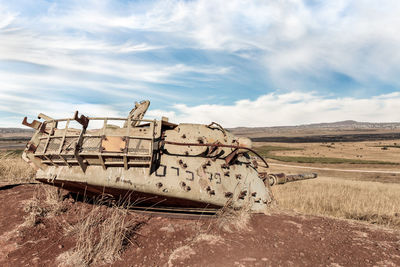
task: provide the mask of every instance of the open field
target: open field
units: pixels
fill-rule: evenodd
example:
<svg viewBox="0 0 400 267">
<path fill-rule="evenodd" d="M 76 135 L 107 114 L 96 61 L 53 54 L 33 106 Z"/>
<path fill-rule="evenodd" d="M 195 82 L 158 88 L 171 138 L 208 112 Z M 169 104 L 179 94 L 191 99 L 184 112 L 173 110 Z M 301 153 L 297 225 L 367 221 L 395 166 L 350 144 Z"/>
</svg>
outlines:
<svg viewBox="0 0 400 267">
<path fill-rule="evenodd" d="M 273 187 L 273 191 L 278 202 L 280 208 L 299 212 L 305 214 L 321 215 L 369 222 L 375 224 L 380 224 L 399 229 L 400 225 L 400 150 L 398 146 L 400 140 L 389 140 L 387 141 L 378 141 L 326 143 L 283 143 L 265 142 L 255 143 L 256 150 L 268 159 L 271 164 L 269 172 L 275 173 L 284 172 L 288 174 L 315 172 L 319 174 L 318 179 L 285 184 L 285 185 Z"/>
<path fill-rule="evenodd" d="M 286 146 L 279 146 L 274 143 L 267 143 L 267 145 L 258 145 L 256 151 L 261 155 L 266 158 L 272 159 L 284 162 L 312 163 L 331 164 L 345 163 L 352 164 L 370 164 L 399 165 L 398 159 L 394 156 L 394 162 L 390 152 L 387 152 L 390 149 L 386 146 L 382 146 L 386 149 L 376 146 L 375 149 L 379 153 L 374 153 L 377 155 L 367 155 L 370 159 L 363 159 L 363 153 L 357 153 L 354 149 L 353 145 L 341 147 L 342 143 L 338 145 L 337 153 L 330 153 L 331 150 L 337 148 L 332 142 L 330 145 L 303 144 L 295 146 L 289 146 L 287 143 Z M 383 154 L 387 161 L 380 159 L 381 160 L 372 159 L 374 156 L 377 158 Z M 346 154 L 346 150 L 351 146 L 350 153 Z M 386 153 L 382 153 L 380 150 L 387 150 Z M 323 152 L 324 148 L 329 151 Z M 359 150 L 363 150 L 362 146 Z"/>
<path fill-rule="evenodd" d="M 274 195 L 278 202 L 278 206 L 283 209 L 292 210 L 304 214 L 320 215 L 348 219 L 364 221 L 374 224 L 379 224 L 398 229 L 400 229 L 400 184 L 395 184 L 375 182 L 338 179 L 334 177 L 320 177 L 314 180 L 308 180 L 295 183 L 290 183 L 280 186 L 273 187 Z"/>
<path fill-rule="evenodd" d="M 400 148 L 398 148 L 398 144 L 400 144 L 400 139 L 396 140 L 381 141 L 349 142 L 342 142 L 336 143 L 332 142 L 328 143 L 280 143 L 268 142 L 255 143 L 258 151 L 262 153 L 267 157 L 269 156 L 276 157 L 275 159 L 283 161 L 289 161 L 290 157 L 307 158 L 317 158 L 322 160 L 332 158 L 343 160 L 345 162 L 326 161 L 320 163 L 353 163 L 380 164 L 378 163 L 389 164 L 391 163 L 400 164 Z M 291 162 L 301 162 L 294 159 Z M 319 163 L 316 159 L 314 163 Z M 307 163 L 313 163 L 311 160 Z"/>
<path fill-rule="evenodd" d="M 322 142 L 321 137 L 323 138 L 327 136 L 331 138 L 334 137 L 341 139 L 349 139 L 345 137 L 352 137 L 354 141 L 367 138 L 372 138 L 384 139 L 391 135 L 398 135 L 400 131 L 400 123 L 374 123 L 350 121 L 340 121 L 342 122 L 326 123 L 312 124 L 293 126 L 261 127 L 254 127 L 250 128 L 246 127 L 241 127 L 230 129 L 229 130 L 236 135 L 241 136 L 245 136 L 253 139 L 255 138 L 280 138 L 284 142 L 288 140 L 287 138 L 300 138 L 296 140 L 306 140 L 309 138 L 320 137 L 315 142 Z M 259 142 L 263 140 L 258 139 Z"/>
<path fill-rule="evenodd" d="M 265 142 L 255 143 L 256 149 L 271 163 L 268 172 L 275 173 L 284 172 L 288 174 L 318 172 L 319 178 L 285 184 L 272 187 L 276 203 L 271 207 L 269 215 L 252 215 L 245 213 L 222 213 L 216 218 L 205 218 L 194 220 L 168 218 L 135 213 L 113 203 L 106 205 L 95 205 L 79 200 L 65 191 L 41 184 L 11 185 L 33 181 L 34 172 L 21 158 L 21 150 L 2 150 L 0 157 L 0 214 L 8 214 L 0 218 L 0 266 L 36 265 L 49 266 L 60 264 L 64 266 L 94 266 L 109 265 L 120 266 L 129 263 L 135 266 L 201 266 L 213 264 L 217 266 L 239 266 L 292 265 L 296 263 L 301 265 L 348 266 L 400 266 L 400 147 L 400 140 L 383 141 L 312 143 L 283 143 Z"/>
</svg>

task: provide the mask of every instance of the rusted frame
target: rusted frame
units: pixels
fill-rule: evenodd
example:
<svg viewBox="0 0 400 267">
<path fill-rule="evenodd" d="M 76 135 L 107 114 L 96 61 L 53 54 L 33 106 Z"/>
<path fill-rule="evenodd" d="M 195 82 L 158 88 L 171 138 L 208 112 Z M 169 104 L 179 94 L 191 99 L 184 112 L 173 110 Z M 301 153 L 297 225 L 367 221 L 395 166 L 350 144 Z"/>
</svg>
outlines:
<svg viewBox="0 0 400 267">
<path fill-rule="evenodd" d="M 153 124 L 152 122 L 151 127 L 152 128 L 151 133 L 152 139 L 150 143 L 151 143 L 150 146 L 150 154 L 149 171 L 149 175 L 151 175 L 151 168 L 153 160 L 153 155 L 154 155 L 153 151 L 154 147 L 155 134 L 156 120 L 153 120 Z"/>
<path fill-rule="evenodd" d="M 77 142 L 74 149 L 74 154 L 79 166 L 80 166 L 83 172 L 85 172 L 87 167 L 87 164 L 85 163 L 83 158 L 80 154 L 79 150 L 81 149 L 83 137 L 86 131 L 88 121 L 83 124 L 82 123 L 78 121 L 82 126 Z M 76 121 L 77 113 L 76 111 L 74 118 Z M 81 119 L 83 117 L 85 116 L 81 115 Z"/>
<path fill-rule="evenodd" d="M 54 122 L 56 123 L 52 123 L 51 126 L 50 133 L 46 133 L 48 134 L 47 138 L 48 137 L 44 148 L 43 150 L 43 154 L 47 155 L 47 150 L 50 140 L 54 134 L 54 128 L 56 128 L 58 124 L 58 122 Z"/>
<path fill-rule="evenodd" d="M 128 116 L 127 124 L 127 130 L 125 138 L 125 145 L 123 159 L 124 169 L 127 170 L 128 170 L 129 166 L 128 165 L 128 158 L 127 160 L 129 145 L 130 138 L 129 138 L 131 127 L 131 116 Z"/>
<path fill-rule="evenodd" d="M 89 120 L 127 120 L 127 118 L 115 117 L 88 117 Z M 143 119 L 139 120 L 136 119 L 132 121 L 150 122 L 152 122 L 155 120 L 151 120 Z"/>
<path fill-rule="evenodd" d="M 104 118 L 104 121 L 102 130 L 102 134 L 100 135 L 101 139 L 100 141 L 98 157 L 103 168 L 105 170 L 107 169 L 102 153 L 103 149 L 102 144 L 102 142 L 105 137 L 106 126 L 107 124 L 108 119 L 106 118 Z"/>
<path fill-rule="evenodd" d="M 53 166 L 57 166 L 57 164 L 52 161 L 54 160 L 52 160 L 48 157 L 49 156 L 45 154 L 43 155 L 46 159 L 46 161 L 50 162 Z"/>
<path fill-rule="evenodd" d="M 62 152 L 62 149 L 64 145 L 66 137 L 67 134 L 70 121 L 70 119 L 69 118 L 66 122 L 66 123 L 63 136 L 62 135 L 62 139 L 58 153 L 58 156 L 64 161 L 66 165 L 70 168 L 71 166 L 68 162 L 64 157 L 61 152 Z"/>
<path fill-rule="evenodd" d="M 79 163 L 78 164 L 84 172 L 87 167 L 87 163 L 84 162 L 84 156 L 98 156 L 98 157 L 103 168 L 106 169 L 108 165 L 119 164 L 123 164 L 125 169 L 128 169 L 131 165 L 143 164 L 147 165 L 151 168 L 153 157 L 154 139 L 156 120 L 134 120 L 137 121 L 148 122 L 150 127 L 149 133 L 152 137 L 136 136 L 130 136 L 130 132 L 132 128 L 131 124 L 132 120 L 129 118 L 112 118 L 108 117 L 100 118 L 80 116 L 79 118 L 76 111 L 73 118 L 59 119 L 55 119 L 47 118 L 46 122 L 42 123 L 38 122 L 36 126 L 39 130 L 48 136 L 38 138 L 41 140 L 46 139 L 46 142 L 43 149 L 43 153 L 37 153 L 36 156 L 42 156 L 47 160 L 45 161 L 54 165 L 60 164 L 49 158 L 50 154 L 47 153 L 49 144 L 52 138 L 61 138 L 61 142 L 57 155 L 61 160 L 64 163 L 69 167 L 73 164 Z M 122 155 L 118 153 L 104 153 L 101 149 L 101 143 L 100 146 L 100 151 L 96 153 L 84 153 L 82 156 L 79 151 L 82 145 L 83 138 L 87 136 L 104 138 L 103 137 L 106 133 L 106 128 L 108 120 L 124 120 L 129 122 L 127 127 L 125 148 Z M 139 156 L 129 153 L 129 143 L 130 139 L 143 140 L 148 140 L 153 142 L 150 142 L 150 150 L 148 154 Z M 101 135 L 86 135 L 86 129 L 90 120 L 103 120 L 104 122 Z M 62 153 L 62 151 L 66 138 L 77 137 L 77 143 L 73 154 L 75 158 L 69 159 L 64 157 L 73 155 Z M 82 125 L 82 129 L 79 135 L 68 135 L 68 129 L 71 120 L 75 120 Z M 54 136 L 55 131 L 54 131 L 60 121 L 67 121 L 65 130 L 62 136 Z M 104 156 L 122 156 L 122 161 L 114 162 L 105 162 Z M 130 162 L 127 160 L 131 157 L 143 158 L 144 159 L 136 163 L 137 162 Z M 50 134 L 41 129 L 46 126 L 46 124 L 51 126 Z M 150 158 L 145 160 L 144 158 Z"/>
<path fill-rule="evenodd" d="M 68 127 L 70 122 L 69 118 L 66 123 L 65 130 L 64 128 L 64 133 L 62 137 L 61 143 L 58 151 L 58 154 L 62 154 L 61 153 L 66 137 L 66 133 L 67 135 Z"/>
</svg>

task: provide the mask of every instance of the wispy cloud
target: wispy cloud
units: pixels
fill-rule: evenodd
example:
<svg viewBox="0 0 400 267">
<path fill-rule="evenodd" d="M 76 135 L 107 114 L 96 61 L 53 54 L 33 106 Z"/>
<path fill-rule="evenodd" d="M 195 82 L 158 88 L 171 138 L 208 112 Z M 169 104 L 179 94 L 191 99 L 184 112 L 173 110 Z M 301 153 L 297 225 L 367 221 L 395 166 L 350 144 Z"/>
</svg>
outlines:
<svg viewBox="0 0 400 267">
<path fill-rule="evenodd" d="M 168 110 L 174 117 L 185 120 L 189 119 L 205 121 L 215 112 L 224 120 L 222 112 L 233 111 L 229 107 L 239 107 L 247 101 L 253 105 L 270 98 L 284 106 L 293 107 L 293 99 L 288 104 L 282 98 L 300 94 L 299 103 L 317 105 L 311 100 L 316 98 L 327 106 L 333 103 L 342 107 L 342 103 L 349 101 L 356 105 L 367 102 L 378 103 L 374 115 L 390 110 L 385 106 L 396 106 L 397 98 L 382 100 L 379 96 L 400 92 L 400 2 L 396 0 L 360 0 L 317 1 L 299 0 L 263 1 L 220 0 L 174 1 L 51 1 L 39 1 L 32 3 L 21 1 L 0 1 L 0 94 L 9 98 L 0 99 L 0 114 L 9 123 L 23 111 L 32 117 L 44 105 L 42 101 L 33 109 L 26 100 L 38 99 L 57 104 L 58 109 L 87 104 L 124 114 L 136 99 L 150 98 L 156 110 L 166 110 L 166 106 L 176 102 L 174 109 Z M 289 123 L 301 122 L 308 118 L 319 119 L 305 109 L 298 109 L 300 116 L 285 109 L 282 121 Z M 258 108 L 258 117 L 268 117 L 274 111 Z M 343 113 L 331 111 L 326 119 L 339 120 Z M 255 119 L 254 123 L 264 124 L 262 120 Z M 247 120 L 237 120 L 247 124 Z M 203 106 L 211 109 L 202 110 Z"/>
<path fill-rule="evenodd" d="M 164 110 L 150 110 L 147 115 L 157 117 L 166 116 L 170 117 L 172 122 L 196 122 L 208 124 L 213 121 L 218 121 L 225 127 L 233 127 L 246 126 L 250 127 L 263 126 L 276 126 L 295 125 L 320 122 L 332 122 L 353 119 L 351 120 L 374 122 L 383 122 L 400 121 L 400 92 L 396 93 L 374 96 L 370 98 L 361 99 L 349 97 L 339 98 L 326 97 L 315 93 L 292 92 L 283 94 L 272 94 L 263 95 L 252 101 L 247 99 L 238 101 L 231 105 L 207 105 L 189 106 L 182 104 L 177 104 Z"/>
</svg>

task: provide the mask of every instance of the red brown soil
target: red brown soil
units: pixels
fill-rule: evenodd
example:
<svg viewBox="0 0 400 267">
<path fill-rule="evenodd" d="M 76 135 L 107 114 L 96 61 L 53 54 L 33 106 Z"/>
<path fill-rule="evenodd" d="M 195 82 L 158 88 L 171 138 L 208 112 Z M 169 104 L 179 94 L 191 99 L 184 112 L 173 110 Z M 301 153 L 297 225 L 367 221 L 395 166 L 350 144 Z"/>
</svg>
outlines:
<svg viewBox="0 0 400 267">
<path fill-rule="evenodd" d="M 216 219 L 191 220 L 144 215 L 132 212 L 130 218 L 138 222 L 145 222 L 138 230 L 132 244 L 121 254 L 121 259 L 115 262 L 113 266 L 292 266 L 400 266 L 400 232 L 376 227 L 366 224 L 313 216 L 305 216 L 275 212 L 270 215 L 253 215 L 246 230 L 227 232 L 217 227 Z M 57 258 L 60 254 L 73 248 L 75 243 L 74 236 L 65 235 L 63 229 L 66 223 L 72 224 L 78 220 L 83 210 L 88 209 L 89 204 L 66 200 L 66 211 L 57 216 L 46 217 L 35 226 L 26 227 L 22 226 L 26 214 L 23 210 L 24 202 L 31 198 L 39 185 L 22 185 L 9 188 L 0 188 L 0 266 L 57 266 Z"/>
</svg>

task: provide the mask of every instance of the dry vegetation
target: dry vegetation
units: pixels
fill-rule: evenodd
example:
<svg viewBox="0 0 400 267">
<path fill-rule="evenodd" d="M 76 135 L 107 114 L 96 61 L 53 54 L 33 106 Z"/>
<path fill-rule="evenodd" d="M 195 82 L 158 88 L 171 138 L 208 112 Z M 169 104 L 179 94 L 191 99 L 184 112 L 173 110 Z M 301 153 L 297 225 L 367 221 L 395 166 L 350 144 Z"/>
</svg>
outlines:
<svg viewBox="0 0 400 267">
<path fill-rule="evenodd" d="M 275 197 L 278 201 L 279 207 L 307 214 L 320 215 L 365 221 L 370 223 L 383 225 L 394 228 L 400 229 L 400 185 L 386 183 L 346 180 L 322 177 L 318 179 L 286 184 L 282 186 L 277 186 L 273 187 Z"/>
<path fill-rule="evenodd" d="M 125 248 L 134 242 L 134 237 L 137 231 L 144 222 L 137 222 L 129 218 L 129 210 L 123 205 L 115 205 L 111 207 L 104 206 L 105 203 L 96 203 L 88 213 L 82 211 L 80 215 L 81 220 L 77 224 L 66 227 L 66 234 L 76 236 L 76 245 L 72 250 L 60 255 L 59 259 L 63 266 L 87 266 L 93 264 L 98 264 L 111 263 L 118 259 Z"/>
<path fill-rule="evenodd" d="M 0 183 L 6 183 L 11 182 L 15 183 L 26 182 L 33 182 L 33 179 L 35 171 L 22 159 L 20 153 L 10 152 L 0 152 Z"/>
<path fill-rule="evenodd" d="M 233 208 L 229 201 L 224 207 L 217 212 L 217 224 L 216 222 L 217 227 L 227 232 L 242 231 L 249 230 L 249 222 L 251 218 L 250 208 L 245 206 L 241 208 L 237 209 Z"/>
<path fill-rule="evenodd" d="M 41 185 L 35 192 L 33 196 L 30 200 L 26 201 L 24 206 L 24 210 L 27 214 L 25 217 L 25 221 L 24 225 L 28 227 L 32 227 L 42 222 L 45 217 L 51 217 L 55 215 L 59 215 L 60 213 L 65 212 L 67 208 L 64 204 L 63 200 L 63 196 L 60 190 L 54 187 L 46 185 Z"/>
<path fill-rule="evenodd" d="M 78 213 L 72 223 L 65 219 L 59 216 L 68 211 L 71 207 L 70 203 L 76 203 L 73 199 L 67 197 L 57 188 L 47 185 L 40 184 L 32 199 L 25 202 L 24 210 L 26 213 L 24 227 L 36 227 L 42 223 L 47 219 L 51 219 L 60 225 L 64 230 L 65 236 L 74 237 L 76 243 L 72 249 L 60 255 L 58 259 L 61 266 L 88 266 L 94 264 L 109 264 L 114 262 L 128 246 L 134 243 L 136 231 L 146 222 L 134 220 L 130 214 L 129 208 L 126 204 L 120 205 L 110 201 L 106 201 L 98 200 L 92 205 L 88 203 L 82 203 Z"/>
</svg>

